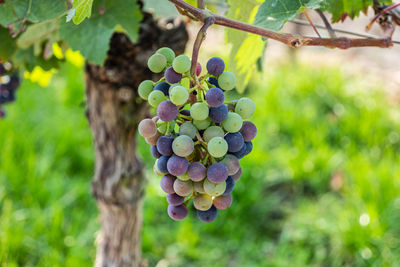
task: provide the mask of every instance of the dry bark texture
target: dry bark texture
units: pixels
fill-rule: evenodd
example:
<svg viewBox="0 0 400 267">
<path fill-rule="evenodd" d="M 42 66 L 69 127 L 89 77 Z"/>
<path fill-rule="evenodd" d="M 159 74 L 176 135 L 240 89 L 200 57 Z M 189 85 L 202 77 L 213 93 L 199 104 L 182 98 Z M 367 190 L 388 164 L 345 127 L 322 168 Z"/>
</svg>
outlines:
<svg viewBox="0 0 400 267">
<path fill-rule="evenodd" d="M 140 82 L 146 79 L 158 79 L 147 68 L 147 58 L 161 46 L 169 46 L 178 53 L 183 53 L 188 37 L 184 24 L 164 26 L 157 24 L 149 14 L 145 14 L 141 25 L 140 36 L 137 43 L 132 44 L 126 35 L 117 33 L 113 35 L 105 64 L 101 67 L 91 64 L 86 64 L 86 81 L 87 115 L 94 137 L 95 157 L 95 172 L 92 187 L 92 193 L 97 202 L 100 213 L 101 228 L 96 241 L 98 247 L 95 266 L 143 266 L 141 255 L 141 241 L 142 209 L 145 181 L 142 164 L 136 154 L 136 132 L 138 124 L 148 113 L 144 102 L 138 99 L 137 88 Z"/>
</svg>

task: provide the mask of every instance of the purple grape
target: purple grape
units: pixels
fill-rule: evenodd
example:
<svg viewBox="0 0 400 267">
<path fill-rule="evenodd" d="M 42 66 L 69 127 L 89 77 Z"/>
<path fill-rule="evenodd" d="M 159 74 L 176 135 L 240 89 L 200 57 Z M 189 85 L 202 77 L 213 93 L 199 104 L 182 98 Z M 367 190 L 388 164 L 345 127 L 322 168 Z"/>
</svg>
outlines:
<svg viewBox="0 0 400 267">
<path fill-rule="evenodd" d="M 175 192 L 173 188 L 174 180 L 175 182 L 176 177 L 175 177 L 171 175 L 164 175 L 160 181 L 160 186 L 163 191 L 168 194 L 174 194 Z"/>
<path fill-rule="evenodd" d="M 167 156 L 162 156 L 158 159 L 157 164 L 158 170 L 162 172 L 163 173 L 168 173 L 167 163 L 169 159 L 169 157 Z"/>
<path fill-rule="evenodd" d="M 207 177 L 211 182 L 216 183 L 221 183 L 225 181 L 228 177 L 228 168 L 222 163 L 216 163 L 212 165 L 207 169 Z"/>
<path fill-rule="evenodd" d="M 191 163 L 188 169 L 188 174 L 191 180 L 196 182 L 200 181 L 204 179 L 206 175 L 206 169 L 204 165 L 199 162 L 195 162 Z"/>
<path fill-rule="evenodd" d="M 217 79 L 213 77 L 209 77 L 208 80 L 208 82 L 218 88 L 220 88 L 219 83 L 218 85 L 218 81 Z"/>
<path fill-rule="evenodd" d="M 223 163 L 226 167 L 227 165 L 228 171 L 228 175 L 234 175 L 239 170 L 240 166 L 239 160 L 235 156 L 231 154 L 227 154 L 222 161 L 219 162 Z"/>
<path fill-rule="evenodd" d="M 157 114 L 162 121 L 168 122 L 174 120 L 178 114 L 178 110 L 177 106 L 172 103 L 171 101 L 165 100 L 158 105 L 157 110 Z"/>
<path fill-rule="evenodd" d="M 19 87 L 20 83 L 20 80 L 18 75 L 15 74 L 11 76 L 10 79 L 9 83 L 8 83 L 10 90 L 15 90 Z"/>
<path fill-rule="evenodd" d="M 224 121 L 227 118 L 228 114 L 228 108 L 227 106 L 223 104 L 218 107 L 211 107 L 209 110 L 209 118 L 215 123 L 220 123 Z"/>
<path fill-rule="evenodd" d="M 197 215 L 200 220 L 204 222 L 211 222 L 215 220 L 217 216 L 217 210 L 213 205 L 209 210 L 205 211 L 203 211 L 197 210 Z"/>
<path fill-rule="evenodd" d="M 225 68 L 225 64 L 223 60 L 221 58 L 217 57 L 213 57 L 208 61 L 206 66 L 207 70 L 211 75 L 218 76 L 223 73 L 223 72 Z"/>
<path fill-rule="evenodd" d="M 224 210 L 228 208 L 232 203 L 232 195 L 230 194 L 226 194 L 228 195 L 222 195 L 217 197 L 213 200 L 213 204 L 217 209 Z"/>
<path fill-rule="evenodd" d="M 9 86 L 9 84 L 0 84 L 0 104 L 3 104 L 15 101 L 15 90 L 11 90 L 11 89 Z"/>
<path fill-rule="evenodd" d="M 158 138 L 156 145 L 158 152 L 162 155 L 167 156 L 171 156 L 173 152 L 172 148 L 172 144 L 174 140 L 175 139 L 171 136 L 162 136 Z"/>
<path fill-rule="evenodd" d="M 207 91 L 205 98 L 206 102 L 208 103 L 210 107 L 217 107 L 221 106 L 224 102 L 225 98 L 224 93 L 221 89 L 214 87 Z"/>
<path fill-rule="evenodd" d="M 167 82 L 172 84 L 180 82 L 182 78 L 182 74 L 177 73 L 172 67 L 168 67 L 170 68 L 167 68 L 164 75 L 165 75 L 165 79 Z"/>
<path fill-rule="evenodd" d="M 201 64 L 198 62 L 197 61 L 196 70 L 196 76 L 199 76 L 201 74 L 202 70 Z"/>
<path fill-rule="evenodd" d="M 180 196 L 175 193 L 171 193 L 173 194 L 167 194 L 167 197 L 166 198 L 168 203 L 172 206 L 178 206 L 184 203 L 184 199 L 186 198 Z"/>
<path fill-rule="evenodd" d="M 158 151 L 156 146 L 151 146 L 150 149 L 152 156 L 158 159 L 159 157 L 160 159 L 161 155 Z"/>
<path fill-rule="evenodd" d="M 0 63 L 0 75 L 5 75 L 7 71 L 2 63 L 1 65 Z"/>
<path fill-rule="evenodd" d="M 257 129 L 255 125 L 252 122 L 248 121 L 244 121 L 241 129 L 240 132 L 241 133 L 243 137 L 245 142 L 248 142 L 254 139 L 257 133 Z"/>
<path fill-rule="evenodd" d="M 223 194 L 223 195 L 227 195 L 232 193 L 233 189 L 234 189 L 235 183 L 234 179 L 233 179 L 230 175 L 226 181 L 226 189 L 224 193 Z"/>
<path fill-rule="evenodd" d="M 239 159 L 242 159 L 246 154 L 247 148 L 245 142 L 242 147 L 238 152 L 233 153 L 231 153 Z"/>
<path fill-rule="evenodd" d="M 235 174 L 231 176 L 234 180 L 236 182 L 241 178 L 242 174 L 242 168 L 239 168 L 238 172 Z"/>
<path fill-rule="evenodd" d="M 190 116 L 190 110 L 180 110 L 180 112 L 179 113 L 183 115 L 191 117 Z"/>
<path fill-rule="evenodd" d="M 167 165 L 168 172 L 173 175 L 176 176 L 180 176 L 186 173 L 186 172 L 188 168 L 188 160 L 185 158 L 174 155 L 170 158 L 169 159 Z"/>
<path fill-rule="evenodd" d="M 174 220 L 179 221 L 184 219 L 188 214 L 188 210 L 186 206 L 182 204 L 183 205 L 175 206 L 169 205 L 168 208 L 168 215 Z"/>
<path fill-rule="evenodd" d="M 245 155 L 249 155 L 247 154 L 251 153 L 252 149 L 253 149 L 253 145 L 251 141 L 249 142 L 245 142 L 246 148 Z"/>
<path fill-rule="evenodd" d="M 237 152 L 242 148 L 244 143 L 244 139 L 241 133 L 237 132 L 238 133 L 229 133 L 224 137 L 228 144 L 228 152 Z"/>
<path fill-rule="evenodd" d="M 169 92 L 170 84 L 169 84 L 165 82 L 162 82 L 158 83 L 158 84 L 154 86 L 153 91 L 156 90 L 158 90 L 164 93 L 165 96 L 169 95 Z"/>
</svg>

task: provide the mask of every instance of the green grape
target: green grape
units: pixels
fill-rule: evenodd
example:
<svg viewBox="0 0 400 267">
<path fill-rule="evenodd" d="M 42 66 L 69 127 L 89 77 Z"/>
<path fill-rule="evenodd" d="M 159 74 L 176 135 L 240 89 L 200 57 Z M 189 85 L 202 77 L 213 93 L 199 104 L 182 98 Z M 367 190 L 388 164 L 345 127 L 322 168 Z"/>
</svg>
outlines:
<svg viewBox="0 0 400 267">
<path fill-rule="evenodd" d="M 207 148 L 210 155 L 217 158 L 223 157 L 227 153 L 228 149 L 228 145 L 224 138 L 222 137 L 213 137 L 208 143 Z"/>
<path fill-rule="evenodd" d="M 166 99 L 164 93 L 158 90 L 155 90 L 150 93 L 148 97 L 148 101 L 151 106 L 155 108 L 157 108 L 157 107 L 160 103 Z"/>
<path fill-rule="evenodd" d="M 211 126 L 205 130 L 203 134 L 203 138 L 205 142 L 209 142 L 212 138 L 217 137 L 224 137 L 224 132 L 221 127 L 217 126 Z"/>
<path fill-rule="evenodd" d="M 183 197 L 187 196 L 193 192 L 193 183 L 191 180 L 185 181 L 179 180 L 181 179 L 176 179 L 174 182 L 173 186 L 174 190 L 178 195 Z"/>
<path fill-rule="evenodd" d="M 204 184 L 203 184 L 205 192 L 209 195 L 214 197 L 222 195 L 225 192 L 226 188 L 226 182 L 218 183 L 213 183 L 207 179 L 205 179 Z"/>
<path fill-rule="evenodd" d="M 156 53 L 149 58 L 148 62 L 148 66 L 151 71 L 155 73 L 159 73 L 163 71 L 167 65 L 167 60 L 165 56 L 161 54 Z"/>
<path fill-rule="evenodd" d="M 177 73 L 181 73 L 181 74 L 185 73 L 189 71 L 191 66 L 191 62 L 190 58 L 185 55 L 180 55 L 173 60 L 173 65 L 172 63 L 173 68 Z"/>
<path fill-rule="evenodd" d="M 175 54 L 173 50 L 167 47 L 163 47 L 159 49 L 155 52 L 163 55 L 164 55 L 166 59 L 168 64 L 172 64 L 173 61 L 175 57 Z"/>
<path fill-rule="evenodd" d="M 158 176 L 162 176 L 161 177 L 166 175 L 166 174 L 161 172 L 158 167 L 158 158 L 155 162 L 154 167 L 153 165 L 153 169 L 154 173 Z"/>
<path fill-rule="evenodd" d="M 208 118 L 209 112 L 209 108 L 207 104 L 202 102 L 197 102 L 191 106 L 190 113 L 191 117 L 195 120 L 204 120 Z"/>
<path fill-rule="evenodd" d="M 171 102 L 178 106 L 182 105 L 186 103 L 189 97 L 189 93 L 187 89 L 185 87 L 181 86 L 175 86 L 171 89 L 170 90 L 170 98 Z"/>
<path fill-rule="evenodd" d="M 188 174 L 189 173 L 184 173 L 186 174 L 176 177 L 182 181 L 186 181 L 190 180 L 190 178 Z"/>
<path fill-rule="evenodd" d="M 195 126 L 190 122 L 186 122 L 182 124 L 179 129 L 179 133 L 180 135 L 184 135 L 188 136 L 193 139 L 194 138 L 195 138 L 197 130 Z"/>
<path fill-rule="evenodd" d="M 239 114 L 242 118 L 242 119 L 246 119 L 250 118 L 253 114 L 255 110 L 255 105 L 253 101 L 250 98 L 244 97 L 240 99 L 239 99 L 235 107 L 235 112 Z"/>
<path fill-rule="evenodd" d="M 161 134 L 165 135 L 167 131 L 167 123 L 169 122 L 165 122 L 160 119 L 159 119 L 156 124 L 157 125 L 157 129 Z M 172 133 L 174 130 L 175 125 L 175 121 L 170 121 L 169 124 L 169 133 Z"/>
<path fill-rule="evenodd" d="M 205 211 L 211 208 L 213 201 L 211 196 L 206 194 L 200 194 L 196 196 L 193 201 L 194 207 L 198 210 Z"/>
<path fill-rule="evenodd" d="M 211 123 L 211 120 L 208 118 L 204 120 L 194 120 L 193 123 L 199 131 L 200 130 L 204 130 L 208 128 Z"/>
<path fill-rule="evenodd" d="M 149 80 L 144 80 L 146 81 L 141 82 L 138 88 L 138 93 L 141 98 L 145 100 L 147 100 L 149 95 L 152 91 L 154 86 L 153 85 L 153 81 Z"/>
<path fill-rule="evenodd" d="M 194 143 L 192 139 L 188 136 L 184 135 L 182 135 L 175 138 L 172 144 L 172 149 L 175 154 L 181 157 L 185 157 L 190 155 L 193 152 L 194 148 Z"/>
<path fill-rule="evenodd" d="M 206 193 L 204 189 L 203 183 L 205 182 L 203 181 L 199 181 L 201 182 L 195 182 L 193 183 L 194 189 L 195 191 L 199 193 L 204 194 Z"/>
<path fill-rule="evenodd" d="M 218 78 L 218 84 L 219 84 L 221 89 L 229 91 L 230 90 L 234 89 L 236 85 L 236 79 L 235 75 L 231 72 L 227 71 L 224 71 Z"/>
<path fill-rule="evenodd" d="M 227 117 L 225 121 L 222 122 L 222 125 L 224 129 L 228 132 L 233 133 L 240 131 L 240 130 L 242 127 L 243 122 L 242 117 L 238 114 L 233 112 L 229 112 Z"/>
</svg>

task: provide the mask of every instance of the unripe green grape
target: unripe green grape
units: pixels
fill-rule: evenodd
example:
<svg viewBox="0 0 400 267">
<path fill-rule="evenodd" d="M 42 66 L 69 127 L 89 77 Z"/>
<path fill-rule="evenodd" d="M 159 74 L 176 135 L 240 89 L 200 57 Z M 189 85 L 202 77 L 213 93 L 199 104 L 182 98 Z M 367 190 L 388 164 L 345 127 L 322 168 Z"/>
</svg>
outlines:
<svg viewBox="0 0 400 267">
<path fill-rule="evenodd" d="M 189 71 L 191 66 L 191 62 L 190 58 L 185 55 L 180 55 L 173 60 L 173 65 L 172 63 L 173 68 L 177 73 L 181 73 L 181 74 L 185 73 Z"/>
<path fill-rule="evenodd" d="M 255 105 L 253 101 L 250 98 L 244 97 L 240 99 L 239 99 L 235 107 L 235 112 L 239 114 L 242 118 L 243 119 L 247 119 L 251 117 L 255 111 Z"/>
<path fill-rule="evenodd" d="M 190 176 L 189 178 L 188 173 L 184 173 L 186 174 L 176 177 L 182 181 L 186 181 L 190 180 Z"/>
<path fill-rule="evenodd" d="M 217 137 L 224 137 L 224 132 L 221 127 L 217 126 L 211 126 L 205 130 L 203 134 L 203 138 L 205 142 L 209 142 L 212 138 Z"/>
<path fill-rule="evenodd" d="M 241 129 L 243 122 L 242 117 L 238 114 L 233 112 L 229 112 L 228 115 L 228 117 L 222 123 L 223 128 L 228 132 L 233 133 L 237 132 Z"/>
<path fill-rule="evenodd" d="M 157 125 L 157 129 L 161 134 L 165 135 L 167 132 L 167 124 L 169 122 L 165 122 L 160 119 L 159 119 L 156 124 Z M 175 123 L 175 121 L 170 121 L 169 124 L 169 130 L 168 132 L 171 133 L 174 131 Z"/>
<path fill-rule="evenodd" d="M 186 122 L 182 124 L 179 129 L 179 134 L 182 135 L 186 135 L 193 139 L 196 135 L 197 130 L 195 126 L 190 122 Z"/>
<path fill-rule="evenodd" d="M 195 191 L 199 193 L 204 194 L 206 193 L 204 189 L 203 183 L 205 182 L 203 181 L 199 181 L 201 182 L 195 182 L 193 183 L 194 189 Z"/>
<path fill-rule="evenodd" d="M 203 186 L 205 191 L 208 195 L 216 197 L 221 195 L 225 192 L 226 188 L 226 182 L 218 183 L 213 183 L 207 179 L 205 179 Z"/>
<path fill-rule="evenodd" d="M 159 73 L 163 71 L 167 65 L 167 60 L 165 56 L 161 54 L 156 53 L 149 58 L 148 62 L 148 66 L 151 71 L 155 73 Z"/>
<path fill-rule="evenodd" d="M 175 54 L 173 50 L 167 47 L 163 47 L 159 49 L 155 52 L 163 55 L 164 55 L 166 59 L 168 64 L 172 64 L 173 61 L 175 57 Z"/>
<path fill-rule="evenodd" d="M 204 120 L 194 120 L 193 123 L 199 131 L 200 130 L 204 130 L 208 128 L 211 123 L 211 120 L 208 118 Z"/>
<path fill-rule="evenodd" d="M 236 79 L 235 75 L 231 72 L 227 71 L 224 71 L 218 78 L 218 84 L 219 84 L 221 89 L 229 91 L 230 90 L 234 89 L 236 85 Z"/>
<path fill-rule="evenodd" d="M 191 137 L 185 135 L 181 135 L 181 136 L 176 137 L 173 142 L 172 145 L 173 152 L 177 155 L 181 157 L 185 157 L 190 155 L 193 152 L 194 148 L 194 143 Z"/>
<path fill-rule="evenodd" d="M 180 196 L 184 197 L 188 195 L 193 192 L 193 184 L 191 180 L 185 181 L 179 180 L 181 179 L 175 179 L 173 187 L 175 192 Z"/>
<path fill-rule="evenodd" d="M 224 138 L 220 137 L 213 137 L 208 143 L 207 148 L 210 155 L 214 157 L 219 158 L 225 156 L 228 150 L 228 145 Z"/>
<path fill-rule="evenodd" d="M 160 103 L 166 99 L 164 93 L 158 90 L 155 90 L 150 93 L 148 97 L 148 101 L 151 106 L 155 108 L 157 108 L 157 107 Z"/>
<path fill-rule="evenodd" d="M 211 196 L 206 194 L 200 194 L 196 196 L 193 201 L 194 207 L 198 210 L 205 211 L 211 208 L 213 201 Z"/>
<path fill-rule="evenodd" d="M 191 117 L 195 120 L 204 120 L 208 118 L 209 112 L 209 108 L 207 104 L 202 102 L 197 102 L 199 103 L 196 103 L 191 106 L 190 113 Z"/>
<path fill-rule="evenodd" d="M 185 87 L 181 86 L 174 86 L 170 91 L 169 93 L 171 102 L 178 106 L 182 105 L 186 103 L 189 97 L 189 93 L 187 89 Z"/>
<path fill-rule="evenodd" d="M 153 85 L 153 81 L 149 80 L 144 80 L 146 81 L 141 82 L 138 88 L 138 93 L 141 98 L 145 100 L 147 100 L 149 95 L 152 91 L 154 86 Z"/>
</svg>

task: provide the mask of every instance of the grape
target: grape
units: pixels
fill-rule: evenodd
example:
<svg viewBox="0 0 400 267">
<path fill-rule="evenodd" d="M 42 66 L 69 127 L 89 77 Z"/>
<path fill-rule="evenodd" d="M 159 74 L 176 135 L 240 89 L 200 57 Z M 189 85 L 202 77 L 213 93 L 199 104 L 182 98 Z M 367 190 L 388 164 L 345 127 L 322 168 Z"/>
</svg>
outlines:
<svg viewBox="0 0 400 267">
<path fill-rule="evenodd" d="M 203 138 L 205 142 L 209 142 L 212 138 L 217 137 L 224 137 L 224 132 L 221 127 L 217 126 L 211 126 L 205 130 L 203 134 Z"/>
<path fill-rule="evenodd" d="M 214 197 L 213 204 L 217 209 L 224 210 L 228 208 L 229 208 L 232 203 L 232 195 L 230 194 L 225 195 L 219 196 L 215 198 Z"/>
<path fill-rule="evenodd" d="M 225 182 L 228 177 L 228 168 L 222 163 L 216 163 L 212 165 L 207 169 L 207 176 L 208 180 L 214 183 L 220 183 Z"/>
<path fill-rule="evenodd" d="M 149 138 L 147 138 L 145 139 L 146 143 L 152 146 L 155 146 L 156 145 L 159 138 L 161 136 L 159 132 L 158 131 L 155 135 Z"/>
<path fill-rule="evenodd" d="M 156 53 L 164 55 L 166 59 L 168 64 L 172 64 L 173 61 L 175 57 L 175 54 L 173 50 L 167 47 L 163 47 L 159 49 L 156 52 Z"/>
<path fill-rule="evenodd" d="M 170 193 L 172 194 L 167 194 L 167 197 L 166 198 L 168 203 L 172 206 L 178 206 L 184 203 L 184 197 L 182 197 L 178 195 L 175 193 Z"/>
<path fill-rule="evenodd" d="M 238 171 L 236 174 L 232 175 L 232 177 L 236 183 L 241 177 L 242 175 L 242 170 L 240 167 Z"/>
<path fill-rule="evenodd" d="M 168 132 L 171 133 L 174 131 L 175 123 L 175 121 L 165 122 L 161 120 L 157 120 L 159 121 L 155 124 L 159 127 L 156 129 L 162 134 L 166 134 L 167 132 L 167 128 L 169 129 Z M 169 126 L 168 125 L 169 122 Z"/>
<path fill-rule="evenodd" d="M 221 162 L 222 163 L 228 168 L 228 175 L 234 175 L 239 170 L 240 166 L 239 160 L 234 155 L 228 154 L 227 154 Z"/>
<path fill-rule="evenodd" d="M 195 120 L 199 120 L 199 121 L 207 119 L 207 118 L 209 114 L 209 109 L 207 105 L 208 104 L 203 103 L 199 102 L 201 103 L 196 103 L 191 106 L 190 113 L 191 117 Z"/>
<path fill-rule="evenodd" d="M 212 107 L 217 107 L 221 106 L 224 102 L 225 98 L 224 93 L 221 89 L 215 87 L 210 89 L 209 89 L 206 94 L 205 99 L 209 106 Z"/>
<path fill-rule="evenodd" d="M 187 181 L 191 179 L 190 178 L 187 173 L 184 174 L 177 177 L 177 178 L 183 181 Z"/>
<path fill-rule="evenodd" d="M 186 206 L 182 204 L 182 205 L 177 206 L 173 206 L 169 205 L 168 208 L 168 215 L 169 215 L 171 219 L 178 221 L 183 220 L 188 214 L 188 210 Z"/>
<path fill-rule="evenodd" d="M 227 195 L 232 193 L 233 189 L 234 189 L 235 183 L 234 179 L 233 179 L 230 175 L 226 181 L 226 189 L 224 193 L 223 194 L 223 195 Z"/>
<path fill-rule="evenodd" d="M 217 210 L 213 205 L 209 210 L 205 211 L 203 211 L 197 210 L 197 215 L 200 220 L 207 223 L 211 222 L 215 220 L 217 216 Z"/>
<path fill-rule="evenodd" d="M 192 139 L 189 136 L 183 135 L 176 137 L 172 144 L 172 149 L 175 154 L 181 157 L 185 157 L 190 155 L 193 152 L 194 148 L 194 143 Z"/>
<path fill-rule="evenodd" d="M 172 144 L 174 140 L 174 138 L 170 136 L 161 136 L 157 141 L 157 145 L 156 143 L 157 149 L 161 155 L 167 156 L 171 156 L 173 152 L 172 148 Z"/>
<path fill-rule="evenodd" d="M 182 105 L 186 103 L 189 97 L 189 93 L 187 89 L 185 87 L 181 86 L 176 86 L 171 89 L 170 96 L 171 102 L 178 106 Z"/>
<path fill-rule="evenodd" d="M 196 68 L 196 76 L 199 76 L 201 74 L 202 70 L 201 64 L 198 62 L 197 61 Z"/>
<path fill-rule="evenodd" d="M 195 182 L 193 183 L 194 189 L 195 191 L 199 193 L 204 194 L 206 193 L 203 186 L 203 181 L 199 182 Z"/>
<path fill-rule="evenodd" d="M 217 79 L 213 77 L 209 77 L 208 80 L 208 82 L 218 88 L 220 88 L 219 83 L 218 85 L 218 81 Z"/>
<path fill-rule="evenodd" d="M 167 162 L 169 161 L 170 157 L 166 156 L 161 156 L 157 161 L 157 167 L 160 172 L 164 173 L 168 173 Z"/>
<path fill-rule="evenodd" d="M 244 97 L 240 99 L 239 100 L 236 104 L 235 108 L 235 112 L 239 114 L 243 119 L 247 119 L 251 117 L 255 111 L 255 105 L 253 101 L 250 98 Z"/>
<path fill-rule="evenodd" d="M 173 187 L 175 192 L 180 196 L 185 197 L 192 193 L 193 191 L 193 185 L 192 181 L 184 181 L 177 179 L 174 182 Z"/>
<path fill-rule="evenodd" d="M 232 72 L 226 71 L 219 76 L 218 80 L 218 84 L 219 84 L 221 89 L 226 90 L 233 90 L 236 85 L 236 79 L 235 75 Z"/>
<path fill-rule="evenodd" d="M 198 130 L 204 130 L 208 128 L 211 123 L 211 122 L 208 118 L 204 120 L 195 120 L 193 121 L 194 127 L 195 125 Z"/>
<path fill-rule="evenodd" d="M 178 109 L 176 105 L 175 105 L 171 102 L 167 100 L 165 100 L 158 105 L 157 110 L 157 114 L 161 120 L 166 121 L 171 121 L 175 119 L 178 114 Z"/>
<path fill-rule="evenodd" d="M 175 71 L 172 67 L 168 67 L 165 72 L 165 79 L 168 83 L 172 83 L 171 84 L 180 82 L 182 78 L 182 74 L 175 72 Z"/>
<path fill-rule="evenodd" d="M 156 175 L 159 176 L 164 176 L 165 174 L 166 173 L 162 173 L 158 168 L 158 158 L 155 162 L 154 167 L 153 165 L 153 170 Z"/>
<path fill-rule="evenodd" d="M 227 131 L 231 133 L 233 133 L 238 132 L 241 128 L 243 123 L 242 118 L 238 114 L 233 112 L 229 112 L 227 118 L 222 123 L 223 128 Z"/>
<path fill-rule="evenodd" d="M 173 68 L 177 73 L 181 73 L 181 74 L 185 73 L 189 71 L 191 66 L 191 62 L 190 58 L 185 55 L 180 55 L 173 60 L 173 65 L 172 63 Z"/>
<path fill-rule="evenodd" d="M 191 180 L 196 182 L 200 181 L 204 179 L 206 175 L 206 169 L 204 165 L 199 162 L 195 162 L 191 163 L 188 169 L 188 174 Z"/>
<path fill-rule="evenodd" d="M 164 175 L 160 181 L 160 185 L 163 191 L 168 194 L 174 194 L 175 192 L 173 186 L 176 179 L 174 176 L 170 175 Z"/>
<path fill-rule="evenodd" d="M 221 58 L 217 57 L 213 57 L 208 61 L 206 66 L 208 73 L 212 74 L 210 75 L 218 76 L 223 73 L 223 72 L 225 68 L 225 64 L 223 60 Z"/>
<path fill-rule="evenodd" d="M 245 142 L 246 148 L 246 149 L 245 155 L 249 155 L 247 154 L 251 153 L 252 149 L 253 149 L 253 145 L 251 141 L 249 142 Z"/>
<path fill-rule="evenodd" d="M 198 210 L 202 211 L 206 211 L 210 209 L 213 203 L 212 197 L 206 194 L 200 194 L 196 196 L 193 201 L 194 207 Z"/>
<path fill-rule="evenodd" d="M 218 158 L 222 157 L 226 154 L 228 149 L 228 145 L 224 138 L 220 137 L 213 137 L 208 143 L 208 151 L 211 156 Z"/>
<path fill-rule="evenodd" d="M 237 152 L 236 152 L 232 154 L 238 158 L 238 159 L 242 159 L 246 154 L 246 144 L 244 143 L 241 149 Z"/>
<path fill-rule="evenodd" d="M 227 118 L 228 114 L 228 110 L 227 106 L 223 104 L 224 105 L 222 105 L 218 107 L 211 107 L 209 110 L 209 118 L 215 123 L 220 123 L 224 121 Z"/>
<path fill-rule="evenodd" d="M 159 82 L 161 83 L 156 84 L 154 87 L 153 91 L 160 91 L 166 96 L 170 95 L 169 94 L 170 85 L 168 83 L 164 82 Z"/>
<path fill-rule="evenodd" d="M 245 142 L 248 142 L 254 139 L 257 133 L 257 129 L 255 125 L 252 122 L 248 121 L 244 121 L 243 124 L 242 128 L 240 131 L 243 137 Z"/>
<path fill-rule="evenodd" d="M 149 80 L 146 80 L 142 82 L 139 84 L 138 90 L 138 93 L 141 98 L 145 100 L 147 100 L 149 95 L 153 90 L 153 81 Z"/>
<path fill-rule="evenodd" d="M 153 120 L 149 119 L 144 119 L 139 123 L 138 128 L 140 135 L 141 135 L 146 138 L 152 137 L 153 136 L 157 133 L 157 129 L 156 125 Z"/>
<path fill-rule="evenodd" d="M 225 182 L 219 183 L 213 183 L 207 179 L 205 179 L 203 184 L 204 190 L 208 195 L 213 196 L 217 196 L 221 195 L 225 192 L 226 188 L 226 184 Z"/>
<path fill-rule="evenodd" d="M 156 53 L 149 58 L 148 62 L 148 66 L 151 71 L 155 73 L 159 73 L 163 71 L 167 64 L 167 60 L 165 56 L 161 54 L 158 54 Z"/>
<path fill-rule="evenodd" d="M 155 92 L 154 90 L 149 94 L 148 99 L 148 101 L 151 106 L 155 108 L 157 108 L 157 107 L 161 102 L 165 100 L 165 96 L 163 92 L 156 90 Z"/>
<path fill-rule="evenodd" d="M 188 168 L 188 161 L 186 158 L 173 155 L 173 156 L 169 158 L 167 165 L 167 169 L 169 173 L 175 176 L 180 176 L 186 173 L 186 172 Z"/>
<path fill-rule="evenodd" d="M 0 63 L 0 76 L 3 75 L 5 75 L 7 71 L 3 64 Z"/>
<path fill-rule="evenodd" d="M 195 138 L 197 130 L 195 126 L 190 122 L 186 122 L 182 124 L 179 129 L 179 133 L 180 135 L 184 135 L 188 136 L 193 139 L 194 138 Z"/>
<path fill-rule="evenodd" d="M 180 110 L 180 114 L 187 116 L 190 116 L 190 110 L 185 110 L 187 109 L 183 110 Z"/>
<path fill-rule="evenodd" d="M 235 133 L 228 133 L 225 137 L 226 142 L 227 140 L 228 146 L 228 152 L 238 152 L 242 147 L 244 143 L 244 139 L 241 133 L 239 132 Z"/>
<path fill-rule="evenodd" d="M 157 158 L 157 159 L 161 157 L 161 155 L 158 151 L 156 147 L 157 146 L 151 146 L 151 153 L 153 157 Z"/>
<path fill-rule="evenodd" d="M 15 74 L 13 75 L 12 75 L 9 82 L 8 81 L 8 85 L 10 89 L 11 90 L 15 90 L 19 87 L 20 83 L 19 76 Z"/>
</svg>

